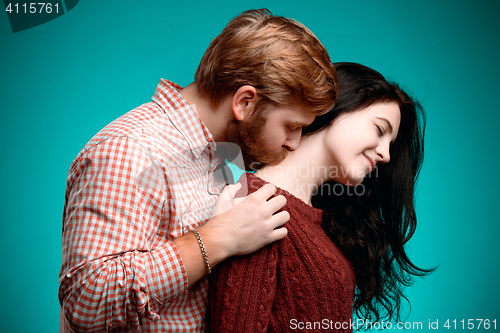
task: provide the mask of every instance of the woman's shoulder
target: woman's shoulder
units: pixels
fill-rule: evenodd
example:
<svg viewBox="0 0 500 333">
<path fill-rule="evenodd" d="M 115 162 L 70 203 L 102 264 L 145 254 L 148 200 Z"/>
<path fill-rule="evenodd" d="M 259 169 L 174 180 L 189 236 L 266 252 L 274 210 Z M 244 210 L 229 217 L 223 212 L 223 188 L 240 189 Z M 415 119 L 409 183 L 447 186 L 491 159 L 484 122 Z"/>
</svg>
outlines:
<svg viewBox="0 0 500 333">
<path fill-rule="evenodd" d="M 242 184 L 242 185 L 241 189 L 237 192 L 236 197 L 243 197 L 248 195 L 256 191 L 263 186 L 268 183 L 262 179 L 254 175 L 253 173 L 246 172 L 241 175 L 241 176 L 237 182 Z"/>
</svg>

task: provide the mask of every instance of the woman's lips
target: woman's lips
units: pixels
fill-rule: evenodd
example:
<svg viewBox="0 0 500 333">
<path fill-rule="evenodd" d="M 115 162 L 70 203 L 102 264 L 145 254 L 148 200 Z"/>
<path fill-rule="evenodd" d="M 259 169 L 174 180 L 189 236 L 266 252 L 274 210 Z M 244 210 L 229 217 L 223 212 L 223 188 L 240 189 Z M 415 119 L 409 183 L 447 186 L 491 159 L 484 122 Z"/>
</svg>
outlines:
<svg viewBox="0 0 500 333">
<path fill-rule="evenodd" d="M 370 166 L 370 171 L 371 171 L 376 168 L 376 163 L 371 158 L 366 155 L 364 155 L 366 159 L 367 159 Z"/>
</svg>

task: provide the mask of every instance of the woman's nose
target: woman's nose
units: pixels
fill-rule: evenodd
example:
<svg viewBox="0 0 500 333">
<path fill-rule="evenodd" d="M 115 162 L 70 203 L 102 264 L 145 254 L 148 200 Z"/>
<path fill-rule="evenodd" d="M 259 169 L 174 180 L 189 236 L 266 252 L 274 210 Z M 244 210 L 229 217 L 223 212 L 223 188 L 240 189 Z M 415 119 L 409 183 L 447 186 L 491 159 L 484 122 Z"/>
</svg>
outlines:
<svg viewBox="0 0 500 333">
<path fill-rule="evenodd" d="M 376 153 L 378 159 L 377 163 L 388 163 L 390 160 L 390 155 L 389 148 L 390 148 L 389 144 L 381 144 L 375 149 L 375 153 Z"/>
</svg>

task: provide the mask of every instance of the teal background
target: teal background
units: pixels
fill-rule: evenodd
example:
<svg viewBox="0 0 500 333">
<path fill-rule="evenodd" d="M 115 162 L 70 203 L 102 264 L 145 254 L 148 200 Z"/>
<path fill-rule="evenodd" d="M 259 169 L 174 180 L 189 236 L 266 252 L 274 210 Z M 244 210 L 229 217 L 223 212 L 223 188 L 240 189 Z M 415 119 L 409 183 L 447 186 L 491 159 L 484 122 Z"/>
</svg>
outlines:
<svg viewBox="0 0 500 333">
<path fill-rule="evenodd" d="M 67 171 L 75 155 L 100 128 L 129 110 L 149 100 L 160 78 L 166 78 L 182 85 L 189 84 L 205 49 L 231 18 L 245 9 L 267 7 L 275 14 L 295 18 L 309 27 L 325 45 L 334 61 L 354 61 L 373 67 L 411 91 L 423 104 L 427 112 L 426 159 L 418 187 L 417 200 L 419 223 L 416 234 L 409 245 L 411 256 L 422 267 L 440 266 L 434 274 L 415 283 L 407 292 L 413 309 L 406 322 L 422 322 L 426 329 L 429 321 L 439 320 L 440 331 L 446 319 L 497 319 L 497 328 L 500 324 L 499 259 L 499 197 L 500 135 L 498 103 L 500 68 L 500 1 L 394 1 L 302 1 L 191 2 L 153 1 L 81 1 L 68 13 L 50 22 L 22 32 L 12 33 L 6 13 L 0 14 L 0 126 L 2 162 L 0 166 L 1 237 L 2 259 L 0 318 L 3 332 L 56 332 L 58 328 L 58 274 L 61 262 L 61 220 Z"/>
</svg>

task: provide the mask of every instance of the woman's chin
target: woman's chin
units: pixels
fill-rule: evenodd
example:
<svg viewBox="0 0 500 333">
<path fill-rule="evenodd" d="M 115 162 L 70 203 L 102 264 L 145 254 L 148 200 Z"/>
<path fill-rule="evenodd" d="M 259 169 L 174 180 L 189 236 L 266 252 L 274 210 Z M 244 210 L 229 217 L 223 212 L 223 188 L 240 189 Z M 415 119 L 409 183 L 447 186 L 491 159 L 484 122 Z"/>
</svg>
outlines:
<svg viewBox="0 0 500 333">
<path fill-rule="evenodd" d="M 344 185 L 351 187 L 355 187 L 359 185 L 363 182 L 364 178 L 362 179 L 361 179 L 357 177 L 351 177 L 351 178 L 335 180 L 338 182 Z"/>
</svg>

